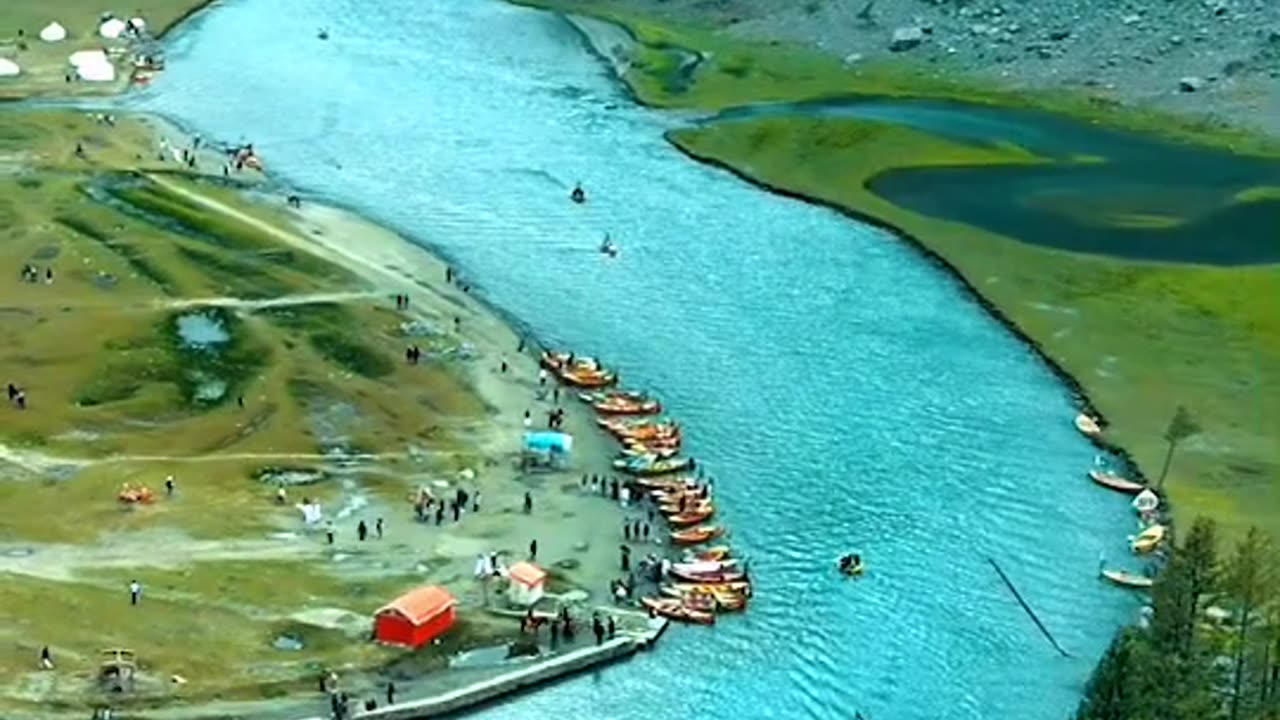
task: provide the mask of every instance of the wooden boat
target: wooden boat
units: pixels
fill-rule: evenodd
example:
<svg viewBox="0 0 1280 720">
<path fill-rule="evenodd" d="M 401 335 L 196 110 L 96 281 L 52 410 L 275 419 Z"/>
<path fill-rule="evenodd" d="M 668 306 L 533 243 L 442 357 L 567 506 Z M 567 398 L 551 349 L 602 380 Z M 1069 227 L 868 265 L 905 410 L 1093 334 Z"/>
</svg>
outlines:
<svg viewBox="0 0 1280 720">
<path fill-rule="evenodd" d="M 700 498 L 700 496 L 687 496 L 682 506 L 677 502 L 663 502 L 659 504 L 659 509 L 664 515 L 671 516 L 703 511 L 714 512 L 714 505 L 710 500 Z"/>
<path fill-rule="evenodd" d="M 1089 477 L 1096 483 L 1110 489 L 1129 494 L 1138 494 L 1147 487 L 1141 483 L 1136 482 L 1112 473 L 1096 469 L 1089 471 Z"/>
<path fill-rule="evenodd" d="M 726 560 L 717 560 L 697 561 L 685 563 L 676 563 L 671 566 L 671 570 L 690 575 L 702 575 L 713 573 L 736 571 L 739 562 L 736 558 Z"/>
<path fill-rule="evenodd" d="M 710 506 L 704 507 L 678 514 L 670 515 L 666 516 L 667 522 L 674 527 L 685 527 L 697 524 L 710 519 L 714 514 L 714 509 Z"/>
<path fill-rule="evenodd" d="M 703 561 L 712 561 L 723 560 L 729 557 L 731 550 L 730 546 L 717 546 L 698 552 L 693 552 L 687 551 L 684 556 L 685 560 L 690 562 Z"/>
<path fill-rule="evenodd" d="M 660 593 L 666 597 L 684 600 L 692 598 L 709 597 L 714 599 L 714 611 L 734 612 L 745 610 L 748 600 L 746 596 L 740 592 L 728 591 L 722 592 L 718 591 L 686 590 L 673 586 L 668 585 L 660 588 Z"/>
<path fill-rule="evenodd" d="M 601 402 L 618 400 L 632 402 L 641 402 L 650 399 L 648 395 L 644 392 L 613 389 L 614 390 L 603 391 L 587 392 L 579 393 L 578 397 L 583 402 L 589 404 Z"/>
<path fill-rule="evenodd" d="M 577 368 L 558 370 L 557 375 L 561 381 L 572 386 L 584 388 L 595 388 L 608 387 L 617 381 L 616 375 L 609 371 Z"/>
<path fill-rule="evenodd" d="M 687 457 L 679 457 L 659 458 L 652 456 L 641 456 L 633 458 L 618 459 L 613 462 L 613 467 L 619 471 L 634 475 L 650 476 L 674 473 L 689 469 L 693 461 Z"/>
<path fill-rule="evenodd" d="M 645 597 L 640 600 L 644 606 L 655 614 L 682 622 L 710 625 L 715 623 L 715 617 L 714 613 L 689 607 L 681 600 L 656 597 Z"/>
<path fill-rule="evenodd" d="M 574 355 L 571 353 L 560 351 L 543 351 L 538 361 L 542 367 L 552 371 L 556 371 L 569 363 L 569 359 Z M 591 361 L 588 357 L 586 360 Z"/>
<path fill-rule="evenodd" d="M 677 544 L 689 545 L 702 544 L 723 535 L 723 528 L 715 525 L 705 525 L 692 528 L 671 531 L 669 534 L 673 542 Z"/>
<path fill-rule="evenodd" d="M 1164 540 L 1166 533 L 1166 528 L 1162 525 L 1153 525 L 1144 530 L 1137 536 L 1133 540 L 1131 544 L 1132 550 L 1136 553 L 1143 554 L 1148 553 L 1156 549 Z"/>
<path fill-rule="evenodd" d="M 597 413 L 615 415 L 655 415 L 661 412 L 662 407 L 659 402 L 649 399 L 633 400 L 618 398 L 609 398 L 609 399 L 593 402 L 592 407 Z"/>
<path fill-rule="evenodd" d="M 635 445 L 630 445 L 618 452 L 621 459 L 648 458 L 666 459 L 674 457 L 679 453 L 679 448 L 671 448 L 659 446 L 651 450 L 646 446 L 637 444 Z"/>
<path fill-rule="evenodd" d="M 698 583 L 672 583 L 670 587 L 686 592 L 694 592 L 699 591 L 708 593 L 725 592 L 729 592 L 741 594 L 745 596 L 750 596 L 752 587 L 749 581 L 738 581 L 714 584 Z"/>
<path fill-rule="evenodd" d="M 746 581 L 747 576 L 745 572 L 734 570 L 725 570 L 713 572 L 691 573 L 680 571 L 672 568 L 669 573 L 675 579 L 688 583 L 699 584 L 716 584 Z"/>
<path fill-rule="evenodd" d="M 680 492 L 691 487 L 693 480 L 689 478 L 673 477 L 643 477 L 636 480 L 637 484 L 655 494 L 662 493 Z"/>
<path fill-rule="evenodd" d="M 1087 437 L 1094 438 L 1100 436 L 1102 431 L 1096 420 L 1089 416 L 1084 414 L 1080 414 L 1075 417 L 1074 423 L 1077 430 Z"/>
<path fill-rule="evenodd" d="M 1140 589 L 1148 589 L 1152 587 L 1155 581 L 1152 578 L 1120 570 L 1103 569 L 1101 574 L 1105 579 L 1117 585 L 1124 587 Z"/>
<path fill-rule="evenodd" d="M 615 417 L 597 419 L 597 424 L 620 440 L 642 441 L 664 439 L 672 439 L 679 440 L 682 434 L 677 425 L 667 422 L 651 422 L 629 423 Z"/>
</svg>

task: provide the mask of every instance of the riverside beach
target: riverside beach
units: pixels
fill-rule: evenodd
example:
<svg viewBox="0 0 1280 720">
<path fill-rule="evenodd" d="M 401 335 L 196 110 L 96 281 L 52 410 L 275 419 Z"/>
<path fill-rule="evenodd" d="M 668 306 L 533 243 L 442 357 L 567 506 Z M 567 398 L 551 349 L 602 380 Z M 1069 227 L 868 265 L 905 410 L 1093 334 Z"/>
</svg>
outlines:
<svg viewBox="0 0 1280 720">
<path fill-rule="evenodd" d="M 107 111 L 42 110 L 13 106 L 0 113 L 0 213 L 5 219 L 3 302 L 10 404 L 0 449 L 0 572 L 5 584 L 0 714 L 7 718 L 85 718 L 89 713 L 155 717 L 299 717 L 330 708 L 320 677 L 359 714 L 370 700 L 405 702 L 482 683 L 481 699 L 616 658 L 652 641 L 666 622 L 618 609 L 609 587 L 619 577 L 619 547 L 643 555 L 666 552 L 657 524 L 647 541 L 628 529 L 645 515 L 604 493 L 616 449 L 572 389 L 547 380 L 535 338 L 517 331 L 471 293 L 470 278 L 389 230 L 279 188 L 250 147 L 232 148 L 184 132 L 160 118 Z M 444 587 L 454 598 L 452 628 L 416 652 L 370 642 L 374 612 L 424 584 Z M 525 629 L 524 604 L 508 607 L 506 569 L 524 561 L 541 569 L 539 612 L 572 613 L 578 640 Z M 575 439 L 569 457 L 550 467 L 531 467 L 521 437 L 546 427 L 554 413 L 556 429 Z M 64 8 L 68 51 L 86 43 L 100 19 L 84 9 Z M 622 636 L 603 652 L 592 652 L 591 620 L 606 617 Z M 51 49 L 40 47 L 30 85 L 5 89 L 39 94 Z M 477 557 L 495 577 L 479 578 Z"/>
</svg>

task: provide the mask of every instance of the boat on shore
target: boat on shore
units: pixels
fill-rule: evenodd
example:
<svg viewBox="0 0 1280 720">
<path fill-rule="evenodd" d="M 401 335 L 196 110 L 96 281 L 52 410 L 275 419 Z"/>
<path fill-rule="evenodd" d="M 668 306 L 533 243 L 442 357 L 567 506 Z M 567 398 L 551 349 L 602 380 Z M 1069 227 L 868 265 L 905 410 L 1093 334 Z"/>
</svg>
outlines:
<svg viewBox="0 0 1280 720">
<path fill-rule="evenodd" d="M 641 599 L 642 604 L 651 612 L 657 615 L 681 622 L 697 624 L 711 625 L 715 623 L 715 614 L 709 611 L 692 607 L 684 600 L 659 597 L 646 597 Z"/>
<path fill-rule="evenodd" d="M 1138 535 L 1132 539 L 1131 547 L 1134 552 L 1140 554 L 1144 554 L 1152 552 L 1162 543 L 1166 536 L 1167 531 L 1165 526 L 1156 524 L 1149 527 L 1144 530 Z"/>
<path fill-rule="evenodd" d="M 609 397 L 592 402 L 593 409 L 600 414 L 609 415 L 624 415 L 641 416 L 656 415 L 662 411 L 662 405 L 655 400 L 644 398 L 633 399 L 617 397 Z"/>
<path fill-rule="evenodd" d="M 1147 488 L 1144 484 L 1125 478 L 1114 473 L 1097 469 L 1089 471 L 1088 475 L 1097 484 L 1119 492 L 1136 495 Z"/>
<path fill-rule="evenodd" d="M 680 513 L 666 516 L 667 522 L 674 527 L 685 527 L 695 525 L 710 519 L 714 514 L 714 507 L 707 505 Z"/>
<path fill-rule="evenodd" d="M 613 463 L 614 469 L 633 475 L 648 476 L 669 474 L 683 471 L 691 468 L 694 462 L 691 458 L 678 456 L 665 458 L 648 455 L 628 458 L 618 458 Z"/>
<path fill-rule="evenodd" d="M 1080 433 L 1092 439 L 1100 436 L 1102 432 L 1102 428 L 1094 418 L 1082 413 L 1076 416 L 1074 422 L 1075 426 Z"/>
<path fill-rule="evenodd" d="M 1116 585 L 1129 588 L 1140 589 L 1149 589 L 1153 586 L 1154 582 L 1153 578 L 1121 570 L 1104 569 L 1100 572 L 1102 577 Z"/>
<path fill-rule="evenodd" d="M 676 544 L 689 545 L 701 544 L 721 536 L 724 528 L 714 525 L 705 525 L 692 528 L 672 531 L 670 535 L 672 542 Z"/>
</svg>

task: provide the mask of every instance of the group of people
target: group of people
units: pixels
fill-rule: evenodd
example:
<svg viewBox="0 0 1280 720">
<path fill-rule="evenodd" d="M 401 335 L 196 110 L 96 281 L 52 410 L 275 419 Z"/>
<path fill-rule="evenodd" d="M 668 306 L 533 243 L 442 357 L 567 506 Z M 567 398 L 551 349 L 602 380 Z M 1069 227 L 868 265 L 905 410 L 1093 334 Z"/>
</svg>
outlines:
<svg viewBox="0 0 1280 720">
<path fill-rule="evenodd" d="M 26 409 L 27 400 L 25 391 L 12 383 L 8 383 L 8 398 L 11 404 L 15 406 L 19 409 Z"/>
<path fill-rule="evenodd" d="M 24 282 L 33 283 L 39 283 L 41 280 L 41 275 L 40 268 L 34 265 L 28 264 L 24 264 L 21 271 L 21 278 Z M 45 267 L 43 275 L 45 284 L 52 284 L 54 277 L 52 267 Z"/>
<path fill-rule="evenodd" d="M 460 487 L 455 490 L 454 496 L 448 503 L 442 498 L 437 499 L 427 488 L 421 487 L 413 500 L 415 516 L 419 522 L 427 522 L 431 516 L 431 508 L 435 508 L 434 518 L 437 526 L 442 525 L 446 514 L 446 506 L 451 514 L 454 522 L 460 521 L 462 515 L 469 508 L 471 512 L 478 513 L 481 505 L 481 492 L 476 488 L 473 493 Z"/>
</svg>

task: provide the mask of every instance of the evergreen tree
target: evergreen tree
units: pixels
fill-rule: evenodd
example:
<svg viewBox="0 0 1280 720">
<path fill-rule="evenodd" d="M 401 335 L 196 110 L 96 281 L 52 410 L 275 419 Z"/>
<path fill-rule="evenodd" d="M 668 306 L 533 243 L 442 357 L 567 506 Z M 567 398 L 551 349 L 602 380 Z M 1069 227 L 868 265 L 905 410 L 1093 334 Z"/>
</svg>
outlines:
<svg viewBox="0 0 1280 720">
<path fill-rule="evenodd" d="M 1227 588 L 1237 605 L 1237 618 L 1238 628 L 1235 646 L 1229 714 L 1230 720 L 1239 720 L 1247 706 L 1244 695 L 1248 667 L 1246 662 L 1250 653 L 1250 632 L 1270 599 L 1274 577 L 1271 566 L 1270 543 L 1266 535 L 1256 527 L 1251 527 L 1244 538 L 1239 542 L 1228 569 Z"/>
<path fill-rule="evenodd" d="M 1163 436 L 1167 444 L 1167 452 L 1157 484 L 1157 490 L 1161 491 L 1168 473 L 1176 447 L 1184 440 L 1200 432 L 1200 428 L 1183 406 L 1178 406 Z"/>
<path fill-rule="evenodd" d="M 1151 654 L 1144 650 L 1144 638 L 1138 630 L 1124 629 L 1117 635 L 1096 667 L 1086 688 L 1084 697 L 1076 715 L 1076 720 L 1153 720 L 1154 716 L 1149 708 L 1153 699 L 1147 692 L 1145 679 L 1150 669 L 1145 662 Z"/>
</svg>

